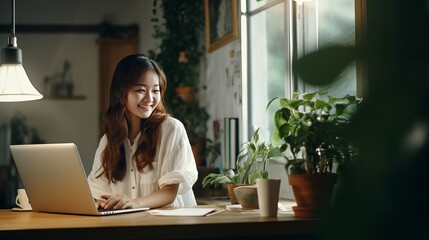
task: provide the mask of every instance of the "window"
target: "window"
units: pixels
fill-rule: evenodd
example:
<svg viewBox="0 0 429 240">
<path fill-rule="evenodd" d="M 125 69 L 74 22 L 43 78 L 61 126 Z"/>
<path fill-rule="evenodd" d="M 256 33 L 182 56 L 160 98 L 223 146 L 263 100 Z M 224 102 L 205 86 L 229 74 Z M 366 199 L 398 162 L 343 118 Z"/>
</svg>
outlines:
<svg viewBox="0 0 429 240">
<path fill-rule="evenodd" d="M 330 45 L 337 44 L 354 44 L 355 34 L 355 15 L 354 0 L 294 0 L 295 18 L 295 27 L 294 38 L 297 51 L 296 57 L 300 57 L 304 54 L 310 53 L 319 48 Z M 330 95 L 341 96 L 347 94 L 356 95 L 356 66 L 353 65 L 344 71 L 341 77 L 333 85 L 320 87 L 320 89 L 329 92 Z M 317 87 L 307 86 L 300 83 L 298 89 L 302 91 L 308 91 L 317 90 Z"/>
<path fill-rule="evenodd" d="M 242 16 L 242 44 L 243 58 L 247 58 L 243 65 L 243 80 L 247 74 L 248 81 L 243 93 L 247 88 L 248 99 L 247 109 L 243 110 L 248 117 L 249 126 L 245 126 L 248 138 L 259 127 L 261 138 L 269 141 L 270 134 L 273 130 L 273 110 L 266 110 L 266 106 L 273 97 L 290 97 L 295 90 L 306 92 L 313 91 L 318 89 L 327 91 L 333 95 L 339 96 L 347 94 L 356 95 L 357 90 L 356 71 L 356 66 L 352 65 L 341 75 L 340 79 L 331 85 L 322 87 L 308 85 L 299 80 L 292 72 L 292 60 L 330 44 L 345 43 L 354 44 L 355 34 L 355 17 L 354 0 L 242 0 L 241 6 Z M 274 105 L 271 109 L 275 109 Z"/>
</svg>

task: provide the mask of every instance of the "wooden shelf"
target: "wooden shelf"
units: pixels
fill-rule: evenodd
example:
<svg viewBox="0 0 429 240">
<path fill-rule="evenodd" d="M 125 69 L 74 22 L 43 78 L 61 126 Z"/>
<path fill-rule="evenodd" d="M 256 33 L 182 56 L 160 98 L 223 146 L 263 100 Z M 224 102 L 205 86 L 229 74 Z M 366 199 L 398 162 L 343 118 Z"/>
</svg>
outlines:
<svg viewBox="0 0 429 240">
<path fill-rule="evenodd" d="M 67 97 L 55 96 L 44 96 L 43 99 L 50 100 L 82 100 L 86 99 L 86 96 L 81 95 L 78 95 L 74 96 Z"/>
</svg>

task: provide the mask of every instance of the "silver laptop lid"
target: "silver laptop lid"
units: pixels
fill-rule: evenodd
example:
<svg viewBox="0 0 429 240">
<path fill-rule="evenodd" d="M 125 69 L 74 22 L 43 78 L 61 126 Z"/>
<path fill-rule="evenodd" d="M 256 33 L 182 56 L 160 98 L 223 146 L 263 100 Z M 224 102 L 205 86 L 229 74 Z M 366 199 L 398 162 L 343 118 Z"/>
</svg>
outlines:
<svg viewBox="0 0 429 240">
<path fill-rule="evenodd" d="M 148 208 L 138 209 L 128 209 L 121 211 L 108 211 L 103 213 L 99 213 L 95 206 L 94 200 L 89 187 L 86 174 L 79 155 L 77 147 L 74 143 L 55 143 L 51 144 L 42 144 L 10 145 L 12 155 L 31 204 L 34 211 L 62 213 L 92 215 L 101 215 L 143 210 Z"/>
</svg>

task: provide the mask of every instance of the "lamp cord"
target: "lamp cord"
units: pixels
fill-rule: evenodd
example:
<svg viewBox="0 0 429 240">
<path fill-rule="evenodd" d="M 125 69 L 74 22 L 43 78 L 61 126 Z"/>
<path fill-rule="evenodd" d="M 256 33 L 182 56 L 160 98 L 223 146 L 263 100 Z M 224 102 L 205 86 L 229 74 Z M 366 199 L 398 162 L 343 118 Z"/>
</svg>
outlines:
<svg viewBox="0 0 429 240">
<path fill-rule="evenodd" d="M 11 32 L 14 37 L 15 33 L 15 0 L 11 0 L 12 8 L 12 29 L 11 31 L 13 32 Z"/>
<path fill-rule="evenodd" d="M 15 34 L 15 0 L 11 0 L 12 10 L 12 26 L 11 33 L 9 37 L 9 46 L 12 47 L 17 47 L 17 40 Z"/>
</svg>

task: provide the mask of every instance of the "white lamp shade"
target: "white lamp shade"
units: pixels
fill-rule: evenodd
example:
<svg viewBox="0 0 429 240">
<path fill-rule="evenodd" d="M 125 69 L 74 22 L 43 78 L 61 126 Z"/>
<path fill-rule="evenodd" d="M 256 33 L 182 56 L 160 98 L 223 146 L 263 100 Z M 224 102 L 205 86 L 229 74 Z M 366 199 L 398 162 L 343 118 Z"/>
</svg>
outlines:
<svg viewBox="0 0 429 240">
<path fill-rule="evenodd" d="M 23 64 L 2 64 L 0 67 L 0 102 L 7 102 L 28 101 L 35 100 L 43 98 L 43 97 L 34 87 L 31 83 L 22 65 Z"/>
</svg>

